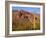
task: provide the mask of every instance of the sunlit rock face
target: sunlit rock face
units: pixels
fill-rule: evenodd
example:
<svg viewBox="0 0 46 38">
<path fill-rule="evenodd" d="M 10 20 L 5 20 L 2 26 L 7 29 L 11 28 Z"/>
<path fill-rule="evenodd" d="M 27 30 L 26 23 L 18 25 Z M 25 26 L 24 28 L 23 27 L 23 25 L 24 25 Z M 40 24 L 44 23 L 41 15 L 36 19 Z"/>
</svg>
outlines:
<svg viewBox="0 0 46 38">
<path fill-rule="evenodd" d="M 37 17 L 35 18 L 38 23 L 38 21 L 37 20 L 39 16 L 40 15 L 38 15 L 31 13 L 28 12 L 23 10 L 15 10 L 17 11 L 13 11 L 12 16 L 13 21 L 15 21 L 15 19 L 18 20 L 23 19 L 27 19 L 32 22 L 33 22 L 34 17 Z"/>
</svg>

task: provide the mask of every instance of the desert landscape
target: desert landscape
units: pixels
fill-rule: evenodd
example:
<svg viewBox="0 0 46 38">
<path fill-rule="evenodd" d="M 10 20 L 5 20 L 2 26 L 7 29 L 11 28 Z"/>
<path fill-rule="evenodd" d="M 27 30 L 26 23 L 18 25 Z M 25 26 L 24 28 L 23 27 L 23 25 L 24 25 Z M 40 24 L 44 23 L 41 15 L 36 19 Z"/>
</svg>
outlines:
<svg viewBox="0 0 46 38">
<path fill-rule="evenodd" d="M 40 14 L 38 14 L 30 12 L 23 10 L 12 10 L 12 31 L 19 31 L 32 30 L 40 30 Z"/>
</svg>

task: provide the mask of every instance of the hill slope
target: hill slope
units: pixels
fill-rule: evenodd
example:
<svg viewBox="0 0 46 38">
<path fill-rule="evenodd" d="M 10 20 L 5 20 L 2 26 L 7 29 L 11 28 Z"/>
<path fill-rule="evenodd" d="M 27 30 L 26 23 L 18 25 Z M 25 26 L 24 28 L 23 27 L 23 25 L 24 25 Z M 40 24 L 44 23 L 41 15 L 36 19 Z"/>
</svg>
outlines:
<svg viewBox="0 0 46 38">
<path fill-rule="evenodd" d="M 39 14 L 34 14 L 36 13 L 29 12 L 22 10 L 15 10 L 17 11 L 13 11 L 12 16 L 12 24 L 13 28 L 12 26 L 13 29 L 11 30 L 16 31 L 20 30 L 18 31 L 23 30 L 34 30 L 34 16 L 35 18 L 35 28 L 36 30 L 40 29 L 40 18 Z"/>
</svg>

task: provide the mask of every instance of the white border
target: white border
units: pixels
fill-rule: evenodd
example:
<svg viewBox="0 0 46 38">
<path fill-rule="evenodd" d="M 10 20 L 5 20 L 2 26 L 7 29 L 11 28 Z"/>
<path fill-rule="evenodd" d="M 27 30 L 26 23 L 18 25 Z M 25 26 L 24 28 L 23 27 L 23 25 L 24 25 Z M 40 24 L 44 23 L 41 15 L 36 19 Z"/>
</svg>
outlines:
<svg viewBox="0 0 46 38">
<path fill-rule="evenodd" d="M 43 33 L 43 6 L 37 5 L 28 5 L 16 4 L 10 4 L 10 9 L 9 12 L 10 16 L 9 20 L 10 18 L 10 22 L 9 29 L 10 27 L 9 31 L 9 34 L 21 34 L 32 33 Z M 24 31 L 12 31 L 12 6 L 13 6 L 17 7 L 15 6 L 22 7 L 39 7 L 40 9 L 40 30 L 36 30 Z"/>
</svg>

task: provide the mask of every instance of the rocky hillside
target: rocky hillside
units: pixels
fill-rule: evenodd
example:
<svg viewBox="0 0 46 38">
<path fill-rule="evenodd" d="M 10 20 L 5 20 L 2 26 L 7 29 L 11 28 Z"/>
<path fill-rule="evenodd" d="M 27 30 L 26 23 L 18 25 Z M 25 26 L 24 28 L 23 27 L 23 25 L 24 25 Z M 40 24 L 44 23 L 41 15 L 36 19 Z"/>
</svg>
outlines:
<svg viewBox="0 0 46 38">
<path fill-rule="evenodd" d="M 19 29 L 23 30 L 26 29 L 24 30 L 29 29 L 27 30 L 33 29 L 33 25 L 34 21 L 35 18 L 35 23 L 39 23 L 40 21 L 40 15 L 38 14 L 34 14 L 36 13 L 29 12 L 22 10 L 17 10 L 15 11 L 11 11 L 13 12 L 12 15 L 12 21 L 13 31 L 16 30 L 21 30 Z M 26 24 L 27 25 L 24 24 L 25 22 Z M 22 27 L 23 27 L 23 28 L 22 29 Z"/>
</svg>

